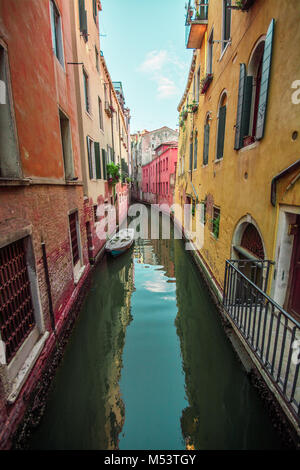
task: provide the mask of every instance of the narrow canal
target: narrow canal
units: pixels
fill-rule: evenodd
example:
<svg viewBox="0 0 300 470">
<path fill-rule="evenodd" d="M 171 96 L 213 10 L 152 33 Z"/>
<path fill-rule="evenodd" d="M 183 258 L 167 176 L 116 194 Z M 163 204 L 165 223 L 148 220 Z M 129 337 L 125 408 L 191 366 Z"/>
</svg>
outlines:
<svg viewBox="0 0 300 470">
<path fill-rule="evenodd" d="M 218 313 L 199 274 L 181 240 L 174 240 L 172 227 L 171 240 L 137 240 L 129 252 L 116 259 L 107 258 L 95 268 L 91 287 L 73 331 L 61 364 L 57 372 L 42 422 L 31 437 L 30 449 L 156 449 L 180 450 L 185 449 L 269 449 L 282 447 L 261 401 L 236 357 L 222 327 Z"/>
</svg>

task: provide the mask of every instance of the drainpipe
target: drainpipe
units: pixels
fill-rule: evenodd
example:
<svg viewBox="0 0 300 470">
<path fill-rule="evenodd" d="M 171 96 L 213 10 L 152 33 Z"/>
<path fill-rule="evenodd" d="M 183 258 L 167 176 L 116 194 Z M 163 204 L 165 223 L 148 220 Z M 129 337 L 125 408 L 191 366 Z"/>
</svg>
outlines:
<svg viewBox="0 0 300 470">
<path fill-rule="evenodd" d="M 271 203 L 275 208 L 276 204 L 276 189 L 277 181 L 290 172 L 299 167 L 300 167 L 300 159 L 298 159 L 298 160 L 284 170 L 279 173 L 274 177 L 273 178 L 271 184 Z"/>
<path fill-rule="evenodd" d="M 43 257 L 43 262 L 45 274 L 46 283 L 47 289 L 48 299 L 50 318 L 52 330 L 54 334 L 56 341 L 56 346 L 58 347 L 57 337 L 53 307 L 52 296 L 51 291 L 51 287 L 49 275 L 48 264 L 47 259 L 45 242 L 43 241 L 41 242 Z"/>
</svg>

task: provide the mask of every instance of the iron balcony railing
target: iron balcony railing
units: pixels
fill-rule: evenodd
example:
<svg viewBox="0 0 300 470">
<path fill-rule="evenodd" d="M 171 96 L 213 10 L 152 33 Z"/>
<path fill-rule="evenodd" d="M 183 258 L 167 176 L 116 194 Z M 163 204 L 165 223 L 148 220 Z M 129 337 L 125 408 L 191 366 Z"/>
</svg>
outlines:
<svg viewBox="0 0 300 470">
<path fill-rule="evenodd" d="M 206 22 L 208 18 L 208 8 L 209 0 L 201 0 L 197 7 L 192 6 L 192 2 L 193 1 L 189 0 L 187 7 L 186 19 L 185 24 L 186 29 L 185 30 L 185 39 L 186 47 L 188 47 L 188 44 L 192 25 L 204 22 Z"/>
<path fill-rule="evenodd" d="M 300 386 L 299 367 L 300 323 L 290 315 L 265 293 L 271 261 L 262 261 L 263 265 L 256 268 L 256 281 L 263 287 L 261 288 L 240 270 L 251 269 L 251 265 L 255 265 L 256 261 L 242 260 L 226 260 L 223 305 L 226 312 L 236 326 L 287 405 L 300 426 Z M 264 274 L 261 269 L 265 270 Z"/>
</svg>

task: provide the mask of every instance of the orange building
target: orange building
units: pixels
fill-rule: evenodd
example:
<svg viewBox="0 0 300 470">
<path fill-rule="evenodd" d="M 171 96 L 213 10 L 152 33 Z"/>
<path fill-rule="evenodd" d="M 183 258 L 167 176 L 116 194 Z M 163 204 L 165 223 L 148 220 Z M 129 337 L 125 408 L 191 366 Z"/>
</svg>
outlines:
<svg viewBox="0 0 300 470">
<path fill-rule="evenodd" d="M 81 286 L 89 269 L 86 233 L 83 223 L 83 191 L 75 91 L 75 83 L 71 37 L 70 3 L 63 0 L 2 0 L 0 4 L 0 70 L 1 90 L 5 90 L 5 98 L 0 105 L 0 344 L 0 448 L 8 448 L 11 444 L 11 437 L 22 418 L 31 395 L 55 344 L 54 327 L 58 335 L 62 334 L 70 320 L 69 312 L 77 298 Z"/>
</svg>

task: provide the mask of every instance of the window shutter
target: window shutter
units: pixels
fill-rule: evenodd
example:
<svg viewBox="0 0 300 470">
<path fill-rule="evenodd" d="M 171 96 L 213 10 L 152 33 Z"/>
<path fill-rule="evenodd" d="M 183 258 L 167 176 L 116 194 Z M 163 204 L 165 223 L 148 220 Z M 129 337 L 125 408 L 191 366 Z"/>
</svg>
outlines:
<svg viewBox="0 0 300 470">
<path fill-rule="evenodd" d="M 107 166 L 106 157 L 106 153 L 105 149 L 102 149 L 102 161 L 103 175 L 103 179 L 107 180 L 107 171 L 106 164 Z"/>
<path fill-rule="evenodd" d="M 217 153 L 216 158 L 219 159 L 223 157 L 224 145 L 225 132 L 226 114 L 226 106 L 222 106 L 219 110 L 218 134 L 217 145 Z"/>
<path fill-rule="evenodd" d="M 245 82 L 244 99 L 242 113 L 241 134 L 242 139 L 244 137 L 249 135 L 250 120 L 251 108 L 252 95 L 253 85 L 253 77 L 251 76 L 247 76 Z"/>
<path fill-rule="evenodd" d="M 92 158 L 90 148 L 90 140 L 88 136 L 86 138 L 87 144 L 88 158 L 89 174 L 90 179 L 94 178 L 93 177 L 92 160 Z"/>
<path fill-rule="evenodd" d="M 197 154 L 198 142 L 197 135 L 196 135 L 194 143 L 194 169 L 197 169 Z"/>
<path fill-rule="evenodd" d="M 274 31 L 275 20 L 273 18 L 268 29 L 265 44 L 263 57 L 262 72 L 261 86 L 259 100 L 258 113 L 256 129 L 256 139 L 258 140 L 262 139 L 264 133 L 266 113 L 269 86 L 271 65 L 272 50 Z"/>
<path fill-rule="evenodd" d="M 79 0 L 79 19 L 80 29 L 81 33 L 87 36 L 87 13 L 85 9 L 85 0 Z"/>
<path fill-rule="evenodd" d="M 205 166 L 208 162 L 209 150 L 209 141 L 210 125 L 208 124 L 207 123 L 204 127 L 204 137 L 203 156 L 203 163 Z"/>
<path fill-rule="evenodd" d="M 240 64 L 240 73 L 239 84 L 238 97 L 237 116 L 236 120 L 235 141 L 234 149 L 236 150 L 240 149 L 243 145 L 242 124 L 242 119 L 244 100 L 244 96 L 246 80 L 246 66 L 244 63 Z"/>
<path fill-rule="evenodd" d="M 189 170 L 192 171 L 193 154 L 193 142 L 191 142 L 190 145 L 190 157 L 189 166 Z"/>
<path fill-rule="evenodd" d="M 100 151 L 100 146 L 99 142 L 95 142 L 94 147 L 95 145 L 95 154 L 96 172 L 96 177 L 97 179 L 101 179 L 101 168 Z"/>
</svg>

